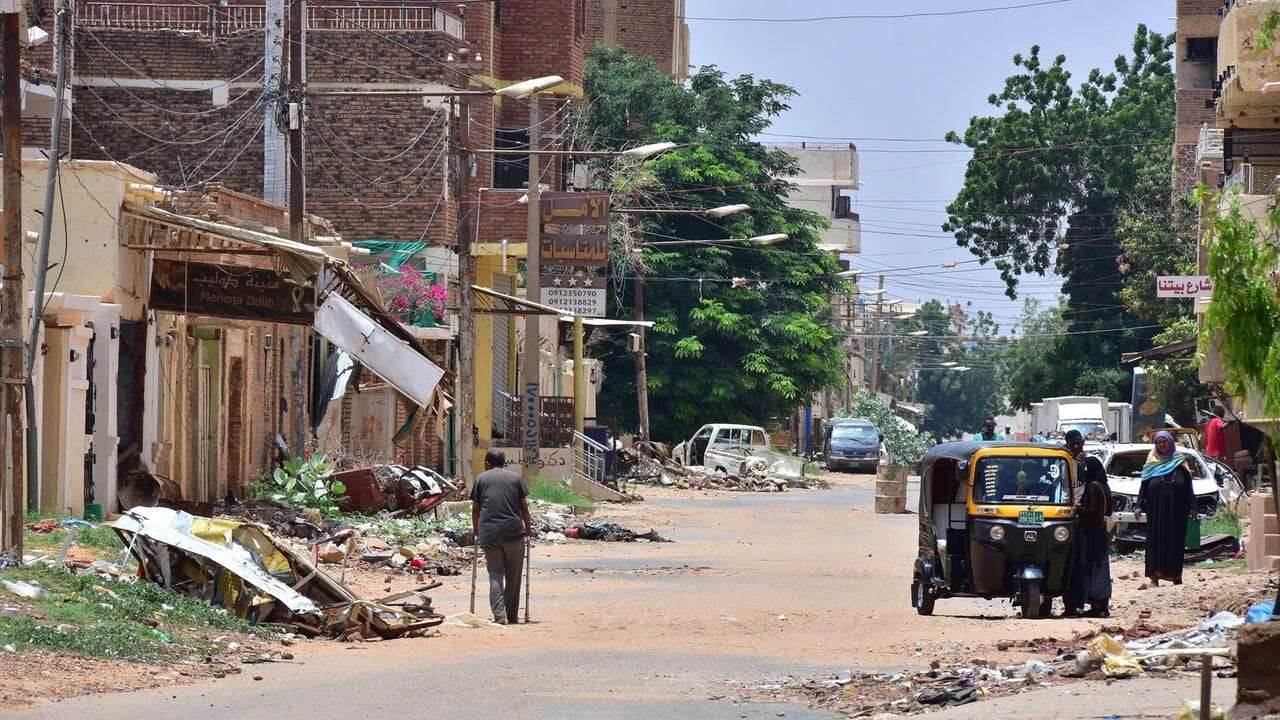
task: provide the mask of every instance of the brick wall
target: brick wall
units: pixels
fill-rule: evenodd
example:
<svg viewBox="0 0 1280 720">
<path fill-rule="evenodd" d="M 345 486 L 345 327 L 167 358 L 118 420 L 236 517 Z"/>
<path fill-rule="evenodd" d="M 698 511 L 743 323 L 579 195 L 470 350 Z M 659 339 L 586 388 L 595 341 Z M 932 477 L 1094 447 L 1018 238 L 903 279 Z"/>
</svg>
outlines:
<svg viewBox="0 0 1280 720">
<path fill-rule="evenodd" d="M 559 75 L 572 84 L 581 85 L 583 78 L 584 35 L 580 31 L 580 20 L 586 21 L 582 11 L 582 0 L 541 0 L 534 2 L 523 0 L 503 3 L 501 7 L 501 21 L 503 33 L 501 48 L 501 77 L 514 80 L 552 75 Z"/>
<path fill-rule="evenodd" d="M 1176 7 L 1176 13 L 1179 16 L 1196 15 L 1217 15 L 1224 4 L 1222 0 L 1177 0 Z"/>
<path fill-rule="evenodd" d="M 654 58 L 658 66 L 664 73 L 673 74 L 676 69 L 672 67 L 677 19 L 676 0 L 587 0 L 587 21 L 586 52 L 598 42 L 611 46 L 620 45 L 632 53 L 645 54 Z"/>
</svg>

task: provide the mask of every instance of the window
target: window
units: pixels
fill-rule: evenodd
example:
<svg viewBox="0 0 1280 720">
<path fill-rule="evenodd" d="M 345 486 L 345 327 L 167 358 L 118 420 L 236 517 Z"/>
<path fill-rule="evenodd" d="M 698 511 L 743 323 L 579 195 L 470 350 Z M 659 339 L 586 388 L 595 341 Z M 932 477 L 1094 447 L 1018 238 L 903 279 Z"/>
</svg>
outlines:
<svg viewBox="0 0 1280 720">
<path fill-rule="evenodd" d="M 755 446 L 767 446 L 767 440 L 762 430 L 752 430 L 750 438 L 750 445 Z"/>
<path fill-rule="evenodd" d="M 854 219 L 855 215 L 852 211 L 851 202 L 851 197 L 841 194 L 837 194 L 834 199 L 833 213 L 836 219 Z"/>
<path fill-rule="evenodd" d="M 501 21 L 502 7 L 501 0 L 492 0 L 493 8 L 493 22 L 495 27 L 501 27 Z"/>
<path fill-rule="evenodd" d="M 525 187 L 528 179 L 528 154 L 500 154 L 494 156 L 494 188 L 518 189 Z M 494 147 L 498 150 L 523 150 L 528 148 L 529 138 L 527 129 L 511 129 L 497 128 L 495 132 Z"/>
<path fill-rule="evenodd" d="M 586 30 L 586 22 L 587 4 L 586 0 L 579 0 L 577 14 L 577 31 L 578 35 L 584 35 Z"/>
<path fill-rule="evenodd" d="M 1049 504 L 1069 504 L 1067 461 L 1058 457 L 988 457 L 979 460 L 974 479 L 973 496 L 976 503 Z"/>
<path fill-rule="evenodd" d="M 1188 38 L 1186 42 L 1186 49 L 1185 60 L 1196 62 L 1216 62 L 1217 56 L 1217 47 L 1218 39 L 1215 37 L 1204 37 L 1202 38 Z"/>
</svg>

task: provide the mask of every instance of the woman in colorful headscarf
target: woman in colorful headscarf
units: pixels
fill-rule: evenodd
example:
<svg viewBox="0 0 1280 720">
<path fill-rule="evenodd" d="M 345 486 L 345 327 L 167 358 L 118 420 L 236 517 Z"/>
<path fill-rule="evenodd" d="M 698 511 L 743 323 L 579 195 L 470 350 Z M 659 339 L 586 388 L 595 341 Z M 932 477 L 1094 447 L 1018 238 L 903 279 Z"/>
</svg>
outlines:
<svg viewBox="0 0 1280 720">
<path fill-rule="evenodd" d="M 1154 446 L 1142 471 L 1142 481 L 1137 504 L 1136 518 L 1147 515 L 1146 576 L 1157 586 L 1162 579 L 1181 585 L 1187 524 L 1195 505 L 1191 474 L 1186 464 L 1186 457 L 1178 453 L 1173 435 L 1165 430 L 1156 434 Z"/>
</svg>

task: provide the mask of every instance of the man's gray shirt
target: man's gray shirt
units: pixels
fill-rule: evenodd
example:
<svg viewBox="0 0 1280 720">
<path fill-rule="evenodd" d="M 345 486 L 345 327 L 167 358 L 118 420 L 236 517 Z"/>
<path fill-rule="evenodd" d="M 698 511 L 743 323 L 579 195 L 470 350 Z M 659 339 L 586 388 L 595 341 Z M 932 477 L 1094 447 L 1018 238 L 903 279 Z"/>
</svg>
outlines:
<svg viewBox="0 0 1280 720">
<path fill-rule="evenodd" d="M 527 490 L 519 474 L 503 469 L 496 468 L 484 471 L 477 477 L 471 496 L 472 501 L 480 503 L 479 535 L 478 542 L 483 545 L 505 542 L 520 538 L 524 533 L 524 524 L 520 501 L 528 496 Z"/>
</svg>

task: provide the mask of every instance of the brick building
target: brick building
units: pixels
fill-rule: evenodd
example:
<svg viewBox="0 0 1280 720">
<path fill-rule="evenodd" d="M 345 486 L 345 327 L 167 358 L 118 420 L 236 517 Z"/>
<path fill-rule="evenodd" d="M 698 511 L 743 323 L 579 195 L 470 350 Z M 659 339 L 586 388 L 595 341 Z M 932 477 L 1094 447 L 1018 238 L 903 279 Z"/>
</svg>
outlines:
<svg viewBox="0 0 1280 720">
<path fill-rule="evenodd" d="M 595 5 L 583 0 L 517 0 L 463 5 L 429 0 L 376 4 L 329 0 L 308 5 L 306 23 L 306 174 L 308 210 L 331 220 L 343 237 L 454 244 L 458 208 L 445 187 L 448 168 L 445 137 L 454 132 L 472 147 L 527 147 L 529 101 L 470 97 L 468 127 L 462 128 L 444 100 L 413 95 L 336 95 L 332 92 L 398 92 L 497 87 L 533 77 L 560 75 L 565 82 L 544 95 L 541 127 L 545 148 L 563 140 L 567 122 L 582 93 L 583 63 L 591 43 L 589 29 L 609 24 L 588 15 Z M 76 157 L 122 160 L 156 173 L 164 184 L 181 189 L 211 182 L 284 204 L 285 149 L 281 93 L 271 52 L 287 44 L 268 30 L 272 9 L 243 0 L 223 0 L 215 4 L 159 2 L 120 3 L 89 0 L 76 5 L 73 152 Z M 496 240 L 523 230 L 523 209 L 515 192 L 526 184 L 526 158 L 519 156 L 477 156 L 470 172 L 469 197 L 480 197 L 479 238 Z M 641 37 L 640 25 L 667 28 L 636 45 L 670 68 L 677 55 L 679 0 L 609 10 L 617 35 Z M 564 165 L 546 162 L 542 181 L 554 188 L 564 187 Z M 640 6 L 672 18 L 670 22 L 649 23 Z M 41 16 L 47 18 L 51 0 L 39 0 Z"/>
<path fill-rule="evenodd" d="M 1176 122 L 1173 171 L 1175 197 L 1180 197 L 1192 191 L 1202 181 L 1214 186 L 1222 169 L 1221 134 L 1216 128 L 1215 102 L 1219 71 L 1217 62 L 1222 0 L 1178 0 L 1176 32 Z"/>
<path fill-rule="evenodd" d="M 599 42 L 611 47 L 622 46 L 632 52 L 653 56 L 662 71 L 681 79 L 687 77 L 690 64 L 689 47 L 689 30 L 685 20 L 685 0 L 587 0 L 587 40 L 592 45 Z"/>
</svg>

